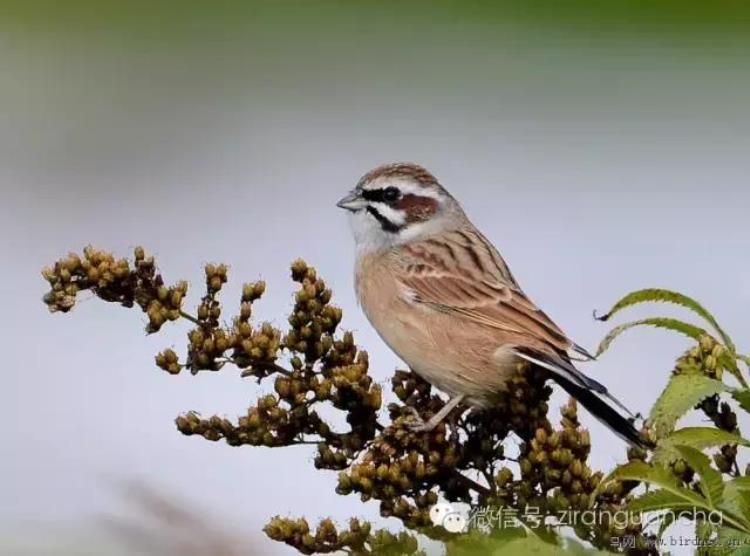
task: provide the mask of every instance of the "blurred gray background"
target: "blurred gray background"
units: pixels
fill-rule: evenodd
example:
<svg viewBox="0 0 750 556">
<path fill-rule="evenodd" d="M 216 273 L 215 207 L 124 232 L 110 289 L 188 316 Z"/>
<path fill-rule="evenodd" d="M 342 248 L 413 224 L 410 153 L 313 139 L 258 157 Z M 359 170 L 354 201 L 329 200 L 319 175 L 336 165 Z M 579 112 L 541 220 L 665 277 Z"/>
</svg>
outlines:
<svg viewBox="0 0 750 556">
<path fill-rule="evenodd" d="M 579 2 L 568 12 L 525 8 L 519 3 L 437 3 L 428 11 L 425 4 L 258 2 L 204 8 L 189 2 L 179 12 L 167 3 L 73 3 L 64 7 L 46 1 L 29 7 L 7 2 L 0 30 L 0 222 L 5 321 L 0 339 L 3 361 L 0 413 L 5 430 L 0 468 L 0 537 L 9 555 L 63 551 L 100 553 L 107 540 L 92 548 L 101 516 L 132 513 L 117 484 L 124 479 L 142 482 L 199 510 L 204 517 L 250 540 L 262 554 L 289 553 L 259 532 L 271 515 L 377 519 L 377 505 L 334 494 L 335 474 L 314 470 L 311 446 L 276 450 L 229 447 L 179 435 L 172 420 L 186 410 L 237 417 L 258 394 L 258 385 L 231 372 L 171 377 L 152 365 L 157 350 L 184 345 L 185 326 L 168 325 L 162 334 L 145 338 L 143 315 L 89 299 L 66 316 L 48 314 L 40 299 L 46 288 L 39 269 L 88 243 L 128 256 L 139 243 L 154 253 L 167 280 L 191 280 L 195 302 L 200 292 L 204 262 L 229 263 L 232 275 L 224 296 L 231 308 L 242 282 L 263 277 L 270 285 L 259 315 L 282 326 L 293 299 L 287 263 L 303 256 L 331 283 L 348 327 L 371 353 L 373 373 L 384 385 L 399 362 L 373 332 L 356 305 L 352 284 L 353 249 L 345 217 L 333 204 L 370 168 L 386 161 L 413 160 L 432 170 L 504 255 L 528 293 L 577 341 L 592 350 L 609 328 L 591 318 L 592 309 L 605 310 L 624 293 L 640 287 L 663 285 L 702 300 L 747 351 L 750 296 L 749 207 L 750 83 L 746 13 L 723 13 L 712 19 L 699 10 L 609 11 Z M 613 390 L 630 407 L 647 412 L 686 341 L 659 331 L 632 331 L 586 370 Z M 622 443 L 585 414 L 594 441 L 593 466 L 607 470 L 626 456 Z M 554 412 L 565 399 L 557 392 Z"/>
</svg>

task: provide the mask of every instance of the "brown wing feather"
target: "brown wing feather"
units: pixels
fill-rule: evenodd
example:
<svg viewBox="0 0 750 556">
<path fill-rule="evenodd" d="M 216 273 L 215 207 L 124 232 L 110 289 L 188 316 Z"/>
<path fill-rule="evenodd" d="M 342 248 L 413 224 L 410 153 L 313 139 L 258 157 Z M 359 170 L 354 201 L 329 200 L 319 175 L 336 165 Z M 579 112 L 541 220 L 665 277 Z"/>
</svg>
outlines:
<svg viewBox="0 0 750 556">
<path fill-rule="evenodd" d="M 638 445 L 642 440 L 630 423 L 599 399 L 596 395 L 604 395 L 626 412 L 630 413 L 624 405 L 611 395 L 603 385 L 580 372 L 572 365 L 566 353 L 570 348 L 588 356 L 586 351 L 570 341 L 554 322 L 523 293 L 503 260 L 491 244 L 476 230 L 461 230 L 444 234 L 440 237 L 405 245 L 401 248 L 406 269 L 399 278 L 416 302 L 430 305 L 434 308 L 510 334 L 518 342 L 514 347 L 519 356 L 551 371 L 564 388 L 574 395 L 616 431 L 625 431 L 625 437 Z"/>
<path fill-rule="evenodd" d="M 477 232 L 470 230 L 463 230 L 448 233 L 441 237 L 402 246 L 406 271 L 399 280 L 412 292 L 416 301 L 431 305 L 438 310 L 453 313 L 483 325 L 532 337 L 535 344 L 543 342 L 554 352 L 564 352 L 571 347 L 571 342 L 550 318 L 535 305 L 521 290 L 497 251 Z"/>
</svg>

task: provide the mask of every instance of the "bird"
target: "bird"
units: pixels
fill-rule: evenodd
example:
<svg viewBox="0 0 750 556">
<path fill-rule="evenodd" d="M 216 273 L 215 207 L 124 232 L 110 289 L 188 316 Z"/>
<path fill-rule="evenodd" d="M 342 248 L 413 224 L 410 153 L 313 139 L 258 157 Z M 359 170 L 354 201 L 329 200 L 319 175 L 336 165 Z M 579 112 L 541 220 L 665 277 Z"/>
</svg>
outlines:
<svg viewBox="0 0 750 556">
<path fill-rule="evenodd" d="M 538 367 L 612 431 L 632 446 L 643 448 L 649 443 L 633 425 L 633 414 L 599 382 L 582 373 L 573 361 L 595 359 L 588 351 L 574 342 L 524 293 L 500 253 L 469 219 L 457 199 L 426 169 L 414 163 L 402 162 L 382 165 L 366 173 L 337 206 L 348 211 L 355 244 L 355 288 L 358 301 L 371 324 L 383 340 L 416 374 L 450 397 L 443 407 L 426 421 L 420 419 L 412 429 L 430 432 L 461 404 L 480 409 L 492 407 L 521 362 Z"/>
</svg>

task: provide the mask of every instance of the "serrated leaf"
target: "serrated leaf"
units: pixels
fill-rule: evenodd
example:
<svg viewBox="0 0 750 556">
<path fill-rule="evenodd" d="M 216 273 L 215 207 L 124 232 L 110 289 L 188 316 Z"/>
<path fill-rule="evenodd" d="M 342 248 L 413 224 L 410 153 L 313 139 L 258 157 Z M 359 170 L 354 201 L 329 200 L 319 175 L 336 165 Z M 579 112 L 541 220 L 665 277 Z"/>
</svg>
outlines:
<svg viewBox="0 0 750 556">
<path fill-rule="evenodd" d="M 732 396 L 746 412 L 750 412 L 750 389 L 736 389 L 731 392 Z"/>
<path fill-rule="evenodd" d="M 735 444 L 743 446 L 750 446 L 750 441 L 734 433 L 711 427 L 685 427 L 674 432 L 666 439 L 676 444 L 684 446 L 688 446 L 699 450 L 710 447 L 731 444 Z"/>
<path fill-rule="evenodd" d="M 711 506 L 717 507 L 723 502 L 724 482 L 721 473 L 715 469 L 711 467 L 710 459 L 706 455 L 692 447 L 686 446 L 677 446 L 676 449 L 687 463 L 700 477 L 699 487 L 703 495 Z"/>
<path fill-rule="evenodd" d="M 704 329 L 678 319 L 657 317 L 634 321 L 617 326 L 610 331 L 599 344 L 595 356 L 598 357 L 607 350 L 613 341 L 624 332 L 633 328 L 640 326 L 650 326 L 675 331 L 696 340 L 707 333 Z"/>
<path fill-rule="evenodd" d="M 663 467 L 650 465 L 644 462 L 635 460 L 618 467 L 609 475 L 609 479 L 633 480 L 652 484 L 679 496 L 683 500 L 695 505 L 703 507 L 705 503 L 704 499 L 698 494 L 680 486 L 675 476 L 667 469 Z"/>
<path fill-rule="evenodd" d="M 534 536 L 527 536 L 527 537 L 513 540 L 504 544 L 500 547 L 491 553 L 497 556 L 511 556 L 519 554 L 534 554 L 542 556 L 555 556 L 561 553 L 561 547 L 557 545 L 546 543 Z"/>
<path fill-rule="evenodd" d="M 734 486 L 740 490 L 750 490 L 750 476 L 743 476 L 737 477 L 727 483 Z"/>
<path fill-rule="evenodd" d="M 571 539 L 561 539 L 561 544 L 553 544 L 545 542 L 534 536 L 529 536 L 525 538 L 518 539 L 505 543 L 499 548 L 491 552 L 495 556 L 516 556 L 520 554 L 529 554 L 543 556 L 557 556 L 561 554 L 571 554 L 583 556 L 596 556 L 610 554 L 606 552 L 587 547 Z"/>
<path fill-rule="evenodd" d="M 744 446 L 750 446 L 750 442 L 736 434 L 712 427 L 687 427 L 675 431 L 667 437 L 661 440 L 652 458 L 653 463 L 669 464 L 680 457 L 676 447 L 680 445 L 687 446 L 700 450 L 712 447 L 734 444 Z"/>
<path fill-rule="evenodd" d="M 724 499 L 720 509 L 727 512 L 740 516 L 750 523 L 750 477 L 739 477 L 725 483 L 724 492 Z"/>
<path fill-rule="evenodd" d="M 612 479 L 631 480 L 638 481 L 654 485 L 677 496 L 681 500 L 680 504 L 688 504 L 692 508 L 705 510 L 709 512 L 721 512 L 723 516 L 723 523 L 739 530 L 750 532 L 750 525 L 745 519 L 729 509 L 723 510 L 710 503 L 709 499 L 691 490 L 681 486 L 671 471 L 663 467 L 650 465 L 641 461 L 632 461 L 615 469 L 602 483 L 595 491 L 594 497 L 600 492 L 602 486 Z M 715 493 L 715 485 L 710 487 Z M 709 479 L 712 483 L 714 479 Z"/>
<path fill-rule="evenodd" d="M 652 490 L 629 502 L 628 509 L 633 512 L 652 512 L 670 509 L 676 511 L 695 508 L 694 503 L 670 491 L 664 489 Z"/>
<path fill-rule="evenodd" d="M 718 534 L 713 543 L 710 554 L 713 556 L 738 555 L 747 555 L 750 544 L 750 534 L 728 527 L 723 527 L 718 530 Z"/>
<path fill-rule="evenodd" d="M 701 375 L 693 375 L 679 374 L 672 377 L 652 408 L 649 421 L 656 438 L 662 438 L 673 431 L 677 421 L 703 399 L 727 390 L 729 388 L 721 382 Z"/>
<path fill-rule="evenodd" d="M 654 288 L 648 288 L 629 293 L 618 301 L 607 314 L 599 318 L 599 320 L 606 321 L 621 310 L 634 305 L 646 302 L 662 302 L 675 304 L 687 308 L 699 315 L 713 327 L 721 337 L 723 342 L 731 351 L 735 351 L 734 345 L 729 336 L 725 333 L 711 313 L 695 300 L 683 294 L 669 290 Z"/>
<path fill-rule="evenodd" d="M 483 556 L 489 553 L 497 553 L 509 542 L 519 539 L 525 539 L 529 534 L 530 530 L 523 527 L 502 527 L 493 531 L 491 538 L 477 529 L 471 529 L 465 534 L 456 537 L 446 542 L 446 554 L 451 555 L 455 554 L 465 556 Z"/>
<path fill-rule="evenodd" d="M 600 550 L 586 546 L 574 539 L 566 537 L 562 539 L 562 553 L 569 555 L 592 556 L 601 556 L 610 555 L 613 553 L 602 550 Z"/>
<path fill-rule="evenodd" d="M 703 520 L 695 520 L 695 538 L 705 542 L 711 537 L 715 529 L 713 525 L 707 521 Z"/>
<path fill-rule="evenodd" d="M 720 357 L 719 362 L 730 374 L 736 378 L 742 387 L 748 388 L 748 384 L 742 375 L 740 368 L 737 364 L 737 360 L 741 357 L 729 351 L 728 351 Z"/>
<path fill-rule="evenodd" d="M 677 520 L 677 513 L 671 512 L 666 512 L 660 519 L 660 523 L 659 528 L 657 533 L 659 538 L 661 538 L 666 530 Z"/>
</svg>

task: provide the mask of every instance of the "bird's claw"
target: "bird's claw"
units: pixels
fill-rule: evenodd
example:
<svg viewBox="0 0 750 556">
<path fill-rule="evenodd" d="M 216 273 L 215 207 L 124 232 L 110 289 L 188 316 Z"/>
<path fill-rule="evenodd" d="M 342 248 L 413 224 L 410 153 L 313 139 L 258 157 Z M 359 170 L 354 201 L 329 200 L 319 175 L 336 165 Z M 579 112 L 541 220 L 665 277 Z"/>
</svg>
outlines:
<svg viewBox="0 0 750 556">
<path fill-rule="evenodd" d="M 406 409 L 409 414 L 409 422 L 405 423 L 406 428 L 413 432 L 428 432 L 434 429 L 436 425 L 429 421 L 425 421 L 414 407 L 408 406 Z"/>
<path fill-rule="evenodd" d="M 405 424 L 407 428 L 413 431 L 418 430 L 420 427 L 424 426 L 425 422 L 419 413 L 415 408 L 407 405 L 405 409 L 408 415 L 406 417 L 407 421 Z"/>
<path fill-rule="evenodd" d="M 408 429 L 413 432 L 427 432 L 432 431 L 434 427 L 428 422 L 423 421 L 418 423 L 408 423 L 407 426 Z"/>
</svg>

